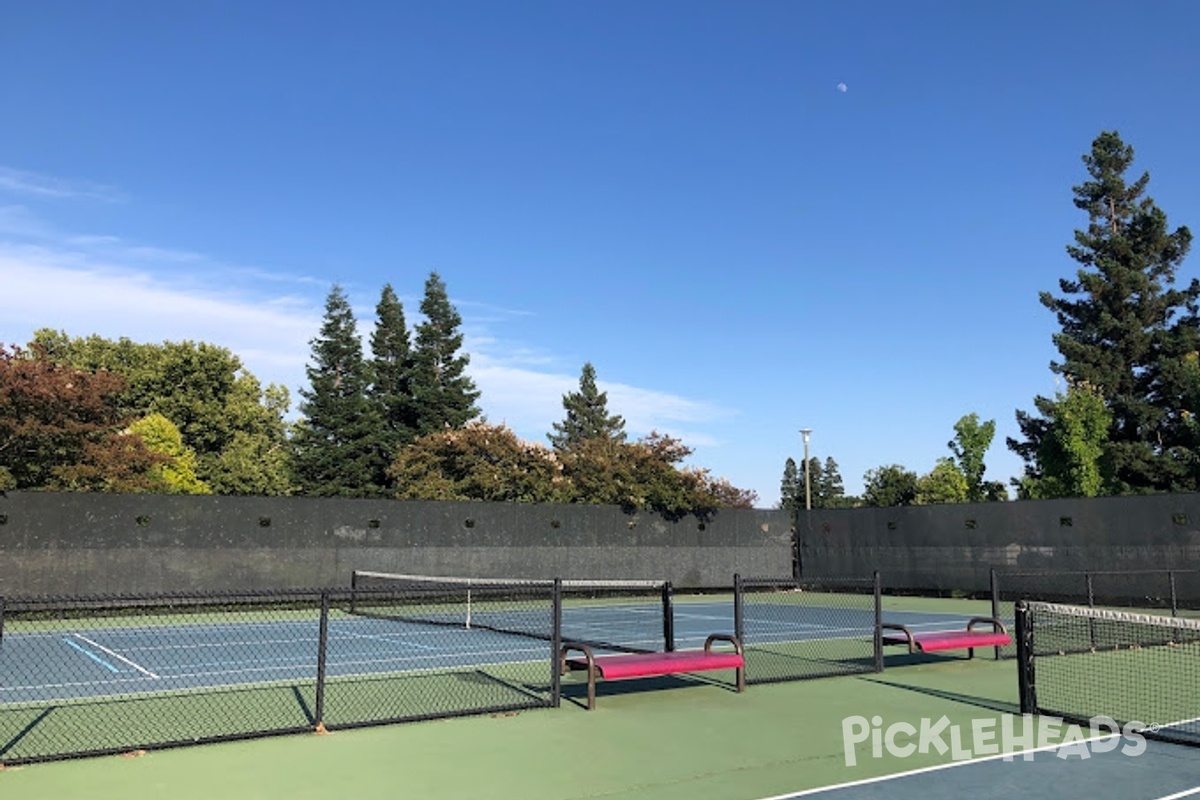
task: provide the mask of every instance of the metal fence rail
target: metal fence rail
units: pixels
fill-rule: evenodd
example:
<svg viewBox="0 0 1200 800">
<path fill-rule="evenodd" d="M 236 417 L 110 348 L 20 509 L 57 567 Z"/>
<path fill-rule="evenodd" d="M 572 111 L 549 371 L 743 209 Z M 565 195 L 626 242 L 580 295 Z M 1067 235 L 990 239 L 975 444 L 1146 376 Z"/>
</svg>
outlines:
<svg viewBox="0 0 1200 800">
<path fill-rule="evenodd" d="M 474 612 L 544 620 L 547 636 L 539 638 L 419 621 L 461 613 L 443 593 L 417 590 L 368 592 L 337 589 L 294 591 L 17 599 L 0 600 L 0 764 L 14 764 L 289 733 L 552 706 L 558 704 L 558 674 L 553 652 L 558 617 L 556 581 L 532 585 L 484 584 L 473 589 Z M 352 603 L 362 604 L 366 593 L 373 609 L 388 608 L 396 617 L 357 614 Z"/>
</svg>

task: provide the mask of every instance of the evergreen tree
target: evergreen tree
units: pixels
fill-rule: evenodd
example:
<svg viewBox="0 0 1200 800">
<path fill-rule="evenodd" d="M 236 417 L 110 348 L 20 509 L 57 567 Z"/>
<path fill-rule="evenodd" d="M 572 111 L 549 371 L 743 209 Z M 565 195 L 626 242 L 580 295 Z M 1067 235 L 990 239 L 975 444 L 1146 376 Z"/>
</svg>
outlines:
<svg viewBox="0 0 1200 800">
<path fill-rule="evenodd" d="M 844 492 L 844 483 L 836 461 L 831 457 L 827 457 L 824 463 L 819 494 L 821 508 L 833 508 L 844 507 L 847 503 Z"/>
<path fill-rule="evenodd" d="M 1131 184 L 1124 177 L 1133 161 L 1133 151 L 1116 132 L 1102 132 L 1083 159 L 1090 179 L 1074 188 L 1076 207 L 1088 213 L 1089 228 L 1077 232 L 1068 252 L 1081 266 L 1074 280 L 1060 279 L 1061 298 L 1042 292 L 1040 302 L 1055 314 L 1062 329 L 1053 340 L 1063 359 L 1050 367 L 1070 382 L 1089 385 L 1102 396 L 1111 416 L 1103 456 L 1113 473 L 1112 492 L 1194 491 L 1199 487 L 1193 459 L 1186 458 L 1191 435 L 1182 402 L 1186 389 L 1186 360 L 1200 349 L 1197 302 L 1200 297 L 1200 282 L 1194 279 L 1186 289 L 1174 289 L 1175 273 L 1191 246 L 1191 233 L 1185 226 L 1170 232 L 1165 214 L 1145 193 L 1150 176 L 1144 173 Z M 1008 440 L 1009 447 L 1025 459 L 1027 477 L 1071 480 L 1048 472 L 1052 465 L 1038 462 L 1050 425 L 1046 419 L 1019 410 L 1016 417 L 1025 441 Z M 1040 396 L 1033 403 L 1043 415 L 1054 403 Z"/>
<path fill-rule="evenodd" d="M 352 309 L 341 287 L 335 285 L 327 298 L 325 315 L 320 335 L 311 342 L 313 361 L 306 369 L 311 388 L 301 391 L 302 401 L 300 409 L 303 419 L 298 425 L 294 439 L 296 480 L 302 493 L 319 496 L 378 496 L 383 490 L 375 481 L 385 468 L 381 463 L 380 420 L 367 396 L 368 370 Z"/>
<path fill-rule="evenodd" d="M 803 486 L 795 460 L 790 457 L 786 459 L 780 490 L 781 497 L 780 508 L 784 510 L 794 511 L 803 507 Z"/>
<path fill-rule="evenodd" d="M 464 338 L 458 330 L 462 319 L 449 301 L 445 285 L 435 271 L 427 280 L 420 310 L 426 319 L 416 327 L 411 390 L 416 410 L 416 431 L 419 435 L 460 428 L 480 414 L 475 402 L 480 395 L 465 370 L 469 362 L 469 355 L 459 353 Z"/>
<path fill-rule="evenodd" d="M 579 383 L 579 391 L 565 394 L 561 400 L 567 415 L 562 422 L 553 423 L 554 432 L 547 435 L 555 451 L 567 452 L 586 439 L 607 439 L 621 444 L 625 441 L 624 420 L 620 415 L 609 415 L 607 405 L 607 393 L 597 390 L 595 369 L 591 363 L 584 363 Z"/>
<path fill-rule="evenodd" d="M 799 507 L 803 507 L 807 504 L 814 508 L 823 508 L 821 492 L 825 479 L 821 462 L 816 456 L 809 458 L 802 466 L 799 484 L 800 499 L 801 503 Z"/>
<path fill-rule="evenodd" d="M 382 422 L 380 436 L 382 448 L 381 459 L 386 468 L 394 462 L 402 446 L 414 440 L 417 424 L 417 416 L 412 394 L 413 360 L 410 339 L 402 306 L 390 283 L 383 288 L 379 302 L 376 307 L 376 326 L 371 337 L 371 384 L 369 395 Z M 387 484 L 386 477 L 380 476 L 377 482 L 382 486 Z"/>
</svg>

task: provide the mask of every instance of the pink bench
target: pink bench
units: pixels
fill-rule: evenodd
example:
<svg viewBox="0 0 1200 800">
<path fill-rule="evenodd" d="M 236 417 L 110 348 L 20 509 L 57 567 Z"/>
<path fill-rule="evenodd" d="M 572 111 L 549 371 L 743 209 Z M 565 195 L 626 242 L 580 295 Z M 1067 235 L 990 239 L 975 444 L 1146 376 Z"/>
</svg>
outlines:
<svg viewBox="0 0 1200 800">
<path fill-rule="evenodd" d="M 596 679 L 617 680 L 660 676 L 725 669 L 736 669 L 737 692 L 744 692 L 744 657 L 741 643 L 736 637 L 726 634 L 712 634 L 706 640 L 703 650 L 672 651 L 668 652 L 604 654 L 597 656 L 589 645 L 577 643 L 563 643 L 560 654 L 560 670 L 562 674 L 570 670 L 586 670 L 588 679 L 588 710 L 595 709 Z M 733 645 L 734 652 L 713 650 L 713 644 L 719 640 Z M 570 651 L 578 651 L 582 656 L 568 657 Z"/>
<path fill-rule="evenodd" d="M 926 653 L 959 649 L 967 649 L 969 658 L 973 657 L 975 647 L 1002 646 L 1011 644 L 1012 640 L 1005 626 L 1000 620 L 987 617 L 975 617 L 968 622 L 966 630 L 957 630 L 914 633 L 908 626 L 883 623 L 881 629 L 896 630 L 899 634 L 883 634 L 880 639 L 884 645 L 907 645 L 911 654 L 919 652 Z M 975 630 L 976 624 L 987 624 L 992 626 L 992 630 Z"/>
</svg>

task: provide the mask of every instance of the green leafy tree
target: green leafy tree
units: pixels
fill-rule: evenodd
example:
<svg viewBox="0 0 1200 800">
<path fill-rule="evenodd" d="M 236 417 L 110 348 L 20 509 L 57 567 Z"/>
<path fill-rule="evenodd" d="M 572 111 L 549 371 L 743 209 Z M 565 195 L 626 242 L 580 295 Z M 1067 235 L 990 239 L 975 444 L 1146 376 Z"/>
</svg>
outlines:
<svg viewBox="0 0 1200 800">
<path fill-rule="evenodd" d="M 939 458 L 931 472 L 917 478 L 915 497 L 913 501 L 915 505 L 926 505 L 960 503 L 968 501 L 970 487 L 969 480 L 957 464 L 951 458 Z"/>
<path fill-rule="evenodd" d="M 459 330 L 461 318 L 449 301 L 445 285 L 436 272 L 427 279 L 420 309 L 425 319 L 416 328 L 411 389 L 417 413 L 416 429 L 419 435 L 450 429 L 460 428 L 480 413 L 475 403 L 480 394 L 465 370 L 469 363 L 469 355 L 460 352 L 463 337 Z"/>
<path fill-rule="evenodd" d="M 384 449 L 384 463 L 392 463 L 403 445 L 414 439 L 418 423 L 418 412 L 413 400 L 412 377 L 414 365 L 410 337 L 402 305 L 390 284 L 385 286 L 376 309 L 376 325 L 371 337 L 371 383 L 369 394 L 382 421 L 381 438 Z"/>
<path fill-rule="evenodd" d="M 232 433 L 207 472 L 207 482 L 216 494 L 274 496 L 287 495 L 293 492 L 289 436 L 290 426 L 283 421 L 290 403 L 288 390 L 272 383 L 264 391 L 253 376 L 248 374 L 237 378 L 224 404 Z"/>
<path fill-rule="evenodd" d="M 1102 132 L 1083 159 L 1090 179 L 1075 187 L 1075 206 L 1089 215 L 1088 229 L 1075 232 L 1075 244 L 1066 249 L 1080 266 L 1074 279 L 1059 280 L 1062 296 L 1040 293 L 1041 303 L 1054 313 L 1061 328 L 1053 340 L 1063 360 L 1052 363 L 1051 369 L 1073 383 L 1094 388 L 1111 414 L 1103 455 L 1113 472 L 1112 493 L 1198 490 L 1195 471 L 1177 453 L 1191 438 L 1179 406 L 1186 379 L 1185 359 L 1200 349 L 1200 326 L 1197 315 L 1200 281 L 1193 279 L 1185 289 L 1174 288 L 1176 272 L 1191 247 L 1191 233 L 1185 226 L 1170 231 L 1165 213 L 1145 194 L 1150 175 L 1144 173 L 1129 184 L 1124 175 L 1133 163 L 1134 151 L 1116 132 Z M 1019 410 L 1016 417 L 1024 438 L 1007 444 L 1026 461 L 1027 477 L 1078 485 L 1076 478 L 1052 474 L 1053 464 L 1039 463 L 1051 426 L 1048 420 Z M 1038 396 L 1033 403 L 1042 413 L 1052 402 Z"/>
<path fill-rule="evenodd" d="M 566 415 L 562 422 L 553 423 L 553 432 L 548 437 L 554 450 L 565 453 L 586 439 L 600 438 L 607 439 L 620 443 L 625 441 L 624 421 L 621 416 L 609 414 L 607 404 L 607 393 L 598 391 L 594 366 L 590 363 L 585 363 L 582 369 L 578 391 L 563 395 L 562 402 Z"/>
<path fill-rule="evenodd" d="M 1112 421 L 1112 413 L 1103 396 L 1097 389 L 1086 384 L 1069 383 L 1065 393 L 1059 392 L 1054 400 L 1040 399 L 1039 408 L 1046 423 L 1035 459 L 1036 468 L 1028 468 L 1018 484 L 1019 496 L 1030 499 L 1042 499 L 1064 497 L 1093 497 L 1109 493 L 1113 478 L 1113 472 L 1106 444 Z"/>
<path fill-rule="evenodd" d="M 986 467 L 984 457 L 993 440 L 995 433 L 995 420 L 980 421 L 978 415 L 973 412 L 960 418 L 954 425 L 955 437 L 948 444 L 954 458 L 953 462 L 965 478 L 967 486 L 966 501 L 977 502 L 987 499 L 991 493 L 984 478 Z"/>
<path fill-rule="evenodd" d="M 916 473 L 894 464 L 883 466 L 867 471 L 864 476 L 864 491 L 861 499 L 864 505 L 874 507 L 906 506 L 914 504 L 917 498 L 918 480 Z"/>
<path fill-rule="evenodd" d="M 180 431 L 170 420 L 161 414 L 152 414 L 129 425 L 129 432 L 139 436 L 149 451 L 165 456 L 168 460 L 150 468 L 151 477 L 163 485 L 169 494 L 211 494 L 210 488 L 197 478 L 195 471 L 196 457 L 194 452 L 184 444 Z"/>
<path fill-rule="evenodd" d="M 113 400 L 123 416 L 138 418 L 161 413 L 179 429 L 185 446 L 196 453 L 196 476 L 218 494 L 284 494 L 288 487 L 287 449 L 281 446 L 287 435 L 286 417 L 290 401 L 287 389 L 273 384 L 264 390 L 258 380 L 244 368 L 240 359 L 228 349 L 207 343 L 177 342 L 142 344 L 123 338 L 114 341 L 95 335 L 73 338 L 62 332 L 45 329 L 36 331 L 33 344 L 43 349 L 54 361 L 87 371 L 103 370 L 123 376 L 126 388 Z M 246 457 L 256 453 L 265 457 Z"/>
<path fill-rule="evenodd" d="M 311 387 L 300 391 L 303 398 L 300 408 L 303 418 L 293 438 L 295 478 L 301 493 L 317 496 L 368 497 L 381 495 L 384 489 L 375 482 L 384 471 L 379 462 L 383 452 L 379 434 L 381 423 L 374 405 L 367 398 L 368 372 L 352 309 L 342 287 L 335 285 L 328 295 L 320 334 L 312 342 L 312 359 L 306 371 Z"/>
</svg>

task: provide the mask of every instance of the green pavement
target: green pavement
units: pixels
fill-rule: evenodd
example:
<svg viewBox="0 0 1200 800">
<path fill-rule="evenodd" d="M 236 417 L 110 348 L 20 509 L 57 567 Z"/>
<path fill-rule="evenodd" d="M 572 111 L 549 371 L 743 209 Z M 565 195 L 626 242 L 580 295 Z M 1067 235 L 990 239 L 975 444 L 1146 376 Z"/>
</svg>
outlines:
<svg viewBox="0 0 1200 800">
<path fill-rule="evenodd" d="M 271 800 L 341 797 L 362 800 L 493 798 L 500 800 L 572 800 L 586 798 L 657 800 L 751 800 L 951 761 L 951 753 L 873 758 L 868 743 L 857 747 L 855 767 L 847 767 L 841 732 L 844 718 L 881 716 L 884 725 L 942 717 L 969 731 L 973 721 L 1017 712 L 1016 664 L 983 658 L 909 656 L 890 650 L 885 673 L 750 687 L 739 696 L 719 672 L 716 682 L 683 678 L 601 684 L 597 710 L 588 712 L 569 700 L 562 708 L 336 732 L 326 735 L 302 734 L 121 756 L 11 767 L 0 772 L 0 797 L 9 800 L 51 800 L 82 795 L 92 800 Z M 581 686 L 574 681 L 567 696 L 579 698 Z"/>
</svg>

